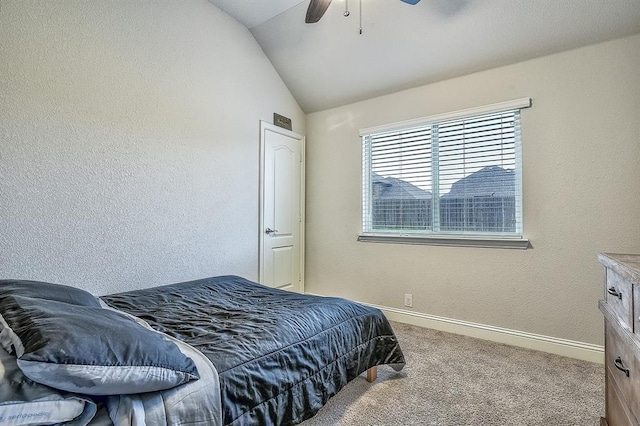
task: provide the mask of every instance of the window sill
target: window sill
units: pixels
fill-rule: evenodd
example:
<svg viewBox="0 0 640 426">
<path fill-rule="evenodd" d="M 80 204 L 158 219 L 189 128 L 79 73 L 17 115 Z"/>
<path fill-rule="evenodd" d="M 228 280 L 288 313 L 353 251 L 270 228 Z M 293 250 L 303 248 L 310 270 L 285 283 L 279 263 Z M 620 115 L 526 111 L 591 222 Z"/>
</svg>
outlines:
<svg viewBox="0 0 640 426">
<path fill-rule="evenodd" d="M 531 248 L 529 240 L 521 238 L 495 238 L 485 237 L 427 236 L 399 235 L 377 234 L 360 234 L 357 241 L 364 242 L 380 243 L 403 244 L 428 245 L 443 246 L 466 247 L 494 248 L 509 249 L 526 249 Z"/>
</svg>

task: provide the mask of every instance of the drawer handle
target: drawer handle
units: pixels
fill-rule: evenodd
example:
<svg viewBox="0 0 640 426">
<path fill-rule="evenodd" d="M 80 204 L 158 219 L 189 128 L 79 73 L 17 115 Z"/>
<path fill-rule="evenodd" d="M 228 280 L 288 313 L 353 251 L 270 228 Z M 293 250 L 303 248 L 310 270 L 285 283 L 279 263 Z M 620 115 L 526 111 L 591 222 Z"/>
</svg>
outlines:
<svg viewBox="0 0 640 426">
<path fill-rule="evenodd" d="M 621 301 L 622 297 L 622 293 L 615 291 L 617 290 L 613 287 L 610 287 L 607 291 L 609 294 L 615 296 L 613 297 L 618 297 Z"/>
<path fill-rule="evenodd" d="M 626 369 L 624 366 L 620 357 L 618 357 L 614 360 L 614 364 L 616 368 L 625 373 L 628 378 L 629 376 L 629 369 Z"/>
</svg>

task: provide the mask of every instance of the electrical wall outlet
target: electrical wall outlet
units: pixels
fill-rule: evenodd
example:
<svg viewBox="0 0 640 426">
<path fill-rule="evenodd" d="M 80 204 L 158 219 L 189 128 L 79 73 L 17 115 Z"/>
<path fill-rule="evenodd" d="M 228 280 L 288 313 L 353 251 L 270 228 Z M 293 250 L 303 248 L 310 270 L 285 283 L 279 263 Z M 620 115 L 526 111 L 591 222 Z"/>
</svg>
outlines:
<svg viewBox="0 0 640 426">
<path fill-rule="evenodd" d="M 412 307 L 412 294 L 405 294 L 404 297 L 404 305 L 407 307 Z"/>
</svg>

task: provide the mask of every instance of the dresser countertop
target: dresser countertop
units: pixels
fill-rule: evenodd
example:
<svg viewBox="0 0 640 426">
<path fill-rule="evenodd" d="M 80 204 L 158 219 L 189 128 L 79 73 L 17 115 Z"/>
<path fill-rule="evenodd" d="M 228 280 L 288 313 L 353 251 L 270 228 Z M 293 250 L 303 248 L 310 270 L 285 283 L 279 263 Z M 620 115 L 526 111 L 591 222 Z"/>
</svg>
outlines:
<svg viewBox="0 0 640 426">
<path fill-rule="evenodd" d="M 623 254 L 601 253 L 598 256 L 598 260 L 605 266 L 611 269 L 625 279 L 636 285 L 640 285 L 640 255 L 636 254 Z"/>
</svg>

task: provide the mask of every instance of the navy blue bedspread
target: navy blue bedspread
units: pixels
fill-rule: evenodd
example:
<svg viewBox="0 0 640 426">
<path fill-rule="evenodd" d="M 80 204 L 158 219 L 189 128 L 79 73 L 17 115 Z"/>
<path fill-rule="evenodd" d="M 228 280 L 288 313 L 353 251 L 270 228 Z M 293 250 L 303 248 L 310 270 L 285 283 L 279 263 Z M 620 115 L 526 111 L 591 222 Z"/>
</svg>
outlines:
<svg viewBox="0 0 640 426">
<path fill-rule="evenodd" d="M 204 353 L 213 363 L 219 373 L 224 425 L 280 425 L 297 424 L 312 416 L 334 395 L 351 380 L 370 367 L 381 364 L 393 364 L 398 369 L 404 365 L 404 356 L 390 325 L 380 310 L 337 298 L 303 295 L 270 288 L 236 276 L 223 276 L 110 295 L 100 297 L 109 305 L 144 319 L 155 329 L 180 339 Z"/>
</svg>

